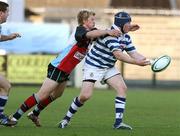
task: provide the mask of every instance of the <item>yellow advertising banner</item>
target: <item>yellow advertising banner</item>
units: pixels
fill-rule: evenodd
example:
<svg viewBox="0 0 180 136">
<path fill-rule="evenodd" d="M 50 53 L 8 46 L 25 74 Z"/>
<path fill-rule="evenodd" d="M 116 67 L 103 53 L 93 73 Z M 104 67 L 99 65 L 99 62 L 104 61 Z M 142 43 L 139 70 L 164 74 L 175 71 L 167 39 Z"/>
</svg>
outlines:
<svg viewBox="0 0 180 136">
<path fill-rule="evenodd" d="M 8 55 L 7 64 L 7 77 L 10 82 L 15 83 L 42 83 L 46 76 L 47 72 L 47 68 L 49 63 L 55 56 L 56 55 Z"/>
</svg>

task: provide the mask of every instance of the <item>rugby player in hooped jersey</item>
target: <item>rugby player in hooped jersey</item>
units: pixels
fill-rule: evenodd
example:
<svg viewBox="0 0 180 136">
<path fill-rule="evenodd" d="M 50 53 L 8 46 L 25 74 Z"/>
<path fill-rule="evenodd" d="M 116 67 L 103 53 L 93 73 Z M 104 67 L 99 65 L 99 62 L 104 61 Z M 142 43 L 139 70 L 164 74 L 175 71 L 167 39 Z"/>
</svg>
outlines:
<svg viewBox="0 0 180 136">
<path fill-rule="evenodd" d="M 85 10 L 83 10 L 79 12 L 77 17 L 79 26 L 77 26 L 76 31 L 72 33 L 72 34 L 69 40 L 68 47 L 63 50 L 48 66 L 48 69 L 47 76 L 42 85 L 39 91 L 26 99 L 22 105 L 18 108 L 16 112 L 12 115 L 11 120 L 14 121 L 18 122 L 18 121 L 25 112 L 34 106 L 35 106 L 35 108 L 32 112 L 28 113 L 28 118 L 33 121 L 33 122 L 37 127 L 41 126 L 38 116 L 43 109 L 50 103 L 62 95 L 66 86 L 66 83 L 69 78 L 69 76 L 72 71 L 79 62 L 83 59 L 87 52 L 89 46 L 93 39 L 101 36 L 108 35 L 117 37 L 122 34 L 120 30 L 99 30 L 95 28 L 95 13 L 91 11 Z"/>
<path fill-rule="evenodd" d="M 111 30 L 120 30 L 124 34 L 116 38 L 108 35 L 99 38 L 95 41 L 94 45 L 91 49 L 87 54 L 85 60 L 83 75 L 83 82 L 82 86 L 81 91 L 78 97 L 74 98 L 73 102 L 71 104 L 67 113 L 63 119 L 59 124 L 59 128 L 65 128 L 69 124 L 70 120 L 80 107 L 82 107 L 85 102 L 91 98 L 93 91 L 94 85 L 97 80 L 102 81 L 102 80 L 116 90 L 115 105 L 115 121 L 113 127 L 115 129 L 127 129 L 131 131 L 132 127 L 124 123 L 123 122 L 123 114 L 125 109 L 126 99 L 126 93 L 127 87 L 120 72 L 116 69 L 114 65 L 117 60 L 136 65 L 143 66 L 150 65 L 150 61 L 144 56 L 137 52 L 132 42 L 130 37 L 127 33 L 130 31 L 134 31 L 140 28 L 138 25 L 131 25 L 131 18 L 129 14 L 125 12 L 118 12 L 114 17 L 114 23 L 111 28 Z M 123 51 L 127 51 L 127 54 L 124 54 Z M 106 108 L 106 106 L 103 107 Z"/>
</svg>

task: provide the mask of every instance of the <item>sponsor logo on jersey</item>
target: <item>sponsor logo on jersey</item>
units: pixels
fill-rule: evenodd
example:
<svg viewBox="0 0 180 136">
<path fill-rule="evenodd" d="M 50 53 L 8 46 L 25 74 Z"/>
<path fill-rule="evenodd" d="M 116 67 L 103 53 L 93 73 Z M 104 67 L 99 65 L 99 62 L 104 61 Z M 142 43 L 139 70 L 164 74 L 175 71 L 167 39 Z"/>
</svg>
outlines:
<svg viewBox="0 0 180 136">
<path fill-rule="evenodd" d="M 79 52 L 76 52 L 74 55 L 74 57 L 80 61 L 85 57 L 85 55 Z"/>
<path fill-rule="evenodd" d="M 90 77 L 94 77 L 94 73 L 90 73 Z"/>
</svg>

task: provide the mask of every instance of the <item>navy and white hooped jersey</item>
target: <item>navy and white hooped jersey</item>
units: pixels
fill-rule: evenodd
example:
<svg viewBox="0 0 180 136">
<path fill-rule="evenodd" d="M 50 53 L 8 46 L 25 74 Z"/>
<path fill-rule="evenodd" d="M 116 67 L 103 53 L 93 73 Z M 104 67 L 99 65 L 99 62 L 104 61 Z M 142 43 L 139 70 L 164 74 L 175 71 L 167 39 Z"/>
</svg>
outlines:
<svg viewBox="0 0 180 136">
<path fill-rule="evenodd" d="M 119 50 L 123 52 L 124 50 L 128 53 L 136 50 L 133 44 L 132 43 L 130 36 L 127 34 L 123 34 L 122 36 L 118 37 L 107 36 L 98 38 L 95 42 L 91 49 L 88 53 L 85 60 L 85 64 L 89 64 L 88 65 L 100 68 L 110 68 L 114 66 L 117 60 L 114 56 L 112 51 Z M 114 25 L 110 28 L 113 29 L 118 29 L 117 26 Z"/>
</svg>

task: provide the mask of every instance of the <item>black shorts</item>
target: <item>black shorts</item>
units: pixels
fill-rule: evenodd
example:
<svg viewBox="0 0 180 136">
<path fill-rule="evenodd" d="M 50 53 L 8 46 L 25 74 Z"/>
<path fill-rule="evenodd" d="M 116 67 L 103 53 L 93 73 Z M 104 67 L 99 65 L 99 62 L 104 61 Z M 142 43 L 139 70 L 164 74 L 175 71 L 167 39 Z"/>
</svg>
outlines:
<svg viewBox="0 0 180 136">
<path fill-rule="evenodd" d="M 66 73 L 53 66 L 54 65 L 50 64 L 48 65 L 47 76 L 48 78 L 53 80 L 59 83 L 69 80 L 69 74 Z"/>
</svg>

